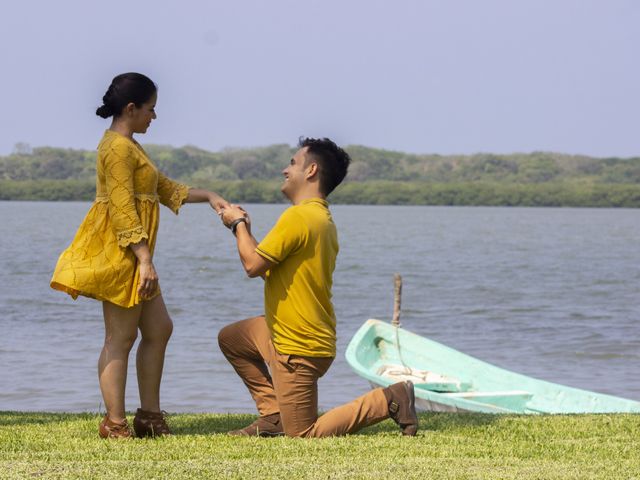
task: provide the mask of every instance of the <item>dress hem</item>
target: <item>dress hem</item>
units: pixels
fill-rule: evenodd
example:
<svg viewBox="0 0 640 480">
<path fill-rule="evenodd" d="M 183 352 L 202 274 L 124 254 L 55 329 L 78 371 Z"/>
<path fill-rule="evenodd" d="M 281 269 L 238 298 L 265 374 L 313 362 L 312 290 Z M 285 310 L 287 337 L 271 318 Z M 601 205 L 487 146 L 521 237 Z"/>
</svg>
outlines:
<svg viewBox="0 0 640 480">
<path fill-rule="evenodd" d="M 73 300 L 77 300 L 78 296 L 82 296 L 96 300 L 110 303 L 125 308 L 132 308 L 144 302 L 151 300 L 161 294 L 159 287 L 156 292 L 150 297 L 132 304 L 123 304 L 93 293 L 82 291 L 76 289 L 60 283 L 53 281 L 50 284 L 52 289 L 66 293 L 71 296 Z"/>
</svg>

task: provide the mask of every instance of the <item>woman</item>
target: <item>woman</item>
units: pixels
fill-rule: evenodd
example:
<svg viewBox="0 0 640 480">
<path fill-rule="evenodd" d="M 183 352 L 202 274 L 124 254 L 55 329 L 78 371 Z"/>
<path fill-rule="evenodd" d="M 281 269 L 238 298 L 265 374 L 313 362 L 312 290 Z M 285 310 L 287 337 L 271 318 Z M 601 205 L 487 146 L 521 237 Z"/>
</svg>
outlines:
<svg viewBox="0 0 640 480">
<path fill-rule="evenodd" d="M 141 407 L 137 411 L 133 422 L 135 434 L 140 437 L 171 434 L 159 405 L 159 393 L 165 350 L 173 328 L 158 285 L 158 277 L 152 261 L 158 226 L 160 202 L 177 214 L 182 203 L 207 202 L 218 212 L 229 204 L 216 193 L 188 187 L 170 180 L 160 173 L 132 135 L 145 133 L 156 116 L 157 87 L 150 79 L 140 73 L 125 73 L 114 78 L 95 114 L 105 118 L 114 117 L 98 146 L 96 199 L 78 230 L 72 243 L 60 256 L 51 283 L 52 288 L 66 292 L 74 298 L 81 294 L 102 301 L 105 326 L 105 340 L 98 364 L 100 386 L 107 412 L 99 427 L 101 438 L 125 438 L 133 436 L 125 416 L 125 385 L 129 353 L 140 329 L 141 340 L 137 353 L 136 364 Z"/>
</svg>

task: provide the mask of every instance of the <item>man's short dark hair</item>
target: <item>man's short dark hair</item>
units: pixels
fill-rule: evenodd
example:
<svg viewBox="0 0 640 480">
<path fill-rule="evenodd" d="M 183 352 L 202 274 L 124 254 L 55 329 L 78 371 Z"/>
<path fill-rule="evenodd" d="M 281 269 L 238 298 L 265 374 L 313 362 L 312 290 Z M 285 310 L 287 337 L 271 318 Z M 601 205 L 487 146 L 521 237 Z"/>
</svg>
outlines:
<svg viewBox="0 0 640 480">
<path fill-rule="evenodd" d="M 307 147 L 307 152 L 319 166 L 320 191 L 327 196 L 342 182 L 346 175 L 351 160 L 349 154 L 328 138 L 319 139 L 300 137 L 299 142 L 299 148 Z"/>
</svg>

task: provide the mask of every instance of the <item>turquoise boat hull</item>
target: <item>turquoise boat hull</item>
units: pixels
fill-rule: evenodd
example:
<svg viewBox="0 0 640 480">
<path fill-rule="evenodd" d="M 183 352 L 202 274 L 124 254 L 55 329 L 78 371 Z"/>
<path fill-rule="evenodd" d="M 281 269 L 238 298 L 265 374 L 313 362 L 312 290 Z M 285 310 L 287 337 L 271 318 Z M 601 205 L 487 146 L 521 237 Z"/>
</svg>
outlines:
<svg viewBox="0 0 640 480">
<path fill-rule="evenodd" d="M 381 321 L 372 319 L 364 323 L 351 340 L 346 350 L 346 359 L 355 372 L 366 379 L 375 387 L 385 387 L 398 381 L 409 380 L 414 383 L 417 409 L 428 411 L 501 413 L 524 414 L 623 413 L 640 413 L 640 402 L 570 387 L 537 379 L 500 368 L 423 337 Z"/>
</svg>

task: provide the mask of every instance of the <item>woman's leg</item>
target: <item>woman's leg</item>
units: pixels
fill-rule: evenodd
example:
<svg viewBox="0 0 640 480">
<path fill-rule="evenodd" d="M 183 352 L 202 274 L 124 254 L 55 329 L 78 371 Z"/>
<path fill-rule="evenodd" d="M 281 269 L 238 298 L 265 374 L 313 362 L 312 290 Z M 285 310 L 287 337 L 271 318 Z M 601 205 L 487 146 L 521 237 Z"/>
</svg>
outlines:
<svg viewBox="0 0 640 480">
<path fill-rule="evenodd" d="M 105 341 L 98 363 L 99 383 L 107 412 L 107 416 L 111 421 L 119 423 L 125 420 L 125 387 L 129 353 L 137 337 L 138 322 L 141 312 L 141 307 L 124 308 L 108 302 L 103 302 L 103 310 L 105 325 Z"/>
<path fill-rule="evenodd" d="M 173 330 L 173 324 L 165 305 L 161 294 L 142 304 L 142 312 L 139 323 L 141 334 L 141 340 L 138 348 L 136 361 L 139 390 L 142 410 L 149 412 L 160 412 L 160 405 L 159 394 L 166 347 Z"/>
</svg>

